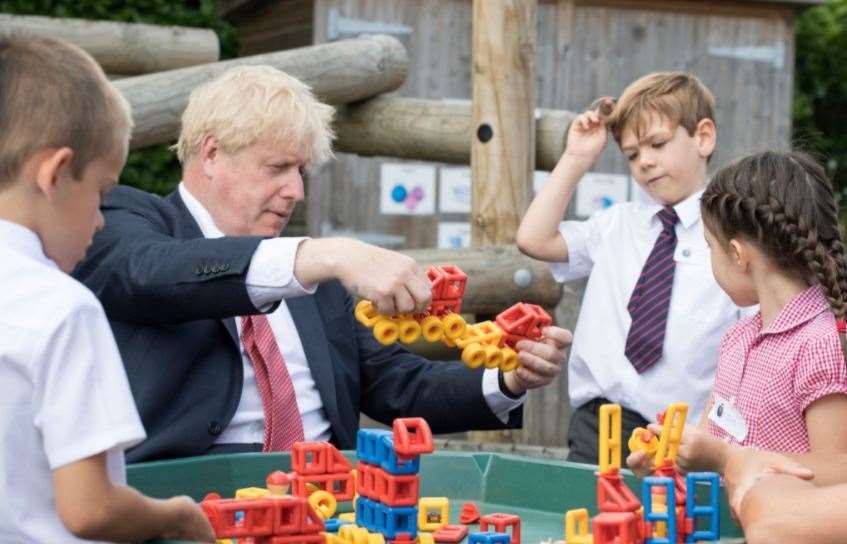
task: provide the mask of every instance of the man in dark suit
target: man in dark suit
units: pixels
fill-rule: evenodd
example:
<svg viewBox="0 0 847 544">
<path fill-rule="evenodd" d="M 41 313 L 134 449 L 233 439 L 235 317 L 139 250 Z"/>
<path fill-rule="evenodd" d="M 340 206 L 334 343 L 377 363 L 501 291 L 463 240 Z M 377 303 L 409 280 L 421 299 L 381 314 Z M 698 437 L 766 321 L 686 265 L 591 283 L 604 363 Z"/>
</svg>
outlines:
<svg viewBox="0 0 847 544">
<path fill-rule="evenodd" d="M 111 321 L 148 439 L 128 452 L 130 462 L 214 453 L 285 449 L 293 439 L 330 440 L 341 448 L 354 448 L 360 411 L 385 424 L 397 417 L 424 416 L 435 433 L 519 426 L 524 391 L 550 383 L 558 374 L 571 333 L 549 326 L 542 342 L 525 342 L 519 370 L 503 374 L 498 370 L 470 370 L 458 363 L 430 362 L 397 346 L 381 346 L 353 316 L 351 293 L 372 300 L 382 313 L 414 312 L 429 305 L 429 282 L 411 258 L 349 239 L 280 238 L 296 203 L 303 199 L 302 171 L 331 157 L 330 108 L 316 101 L 304 84 L 271 67 L 240 67 L 195 90 L 186 109 L 177 151 L 183 166 L 183 182 L 165 199 L 130 188 L 115 188 L 102 205 L 107 227 L 97 235 L 85 260 L 74 273 L 99 297 Z M 265 342 L 260 339 L 257 317 L 265 327 Z"/>
</svg>

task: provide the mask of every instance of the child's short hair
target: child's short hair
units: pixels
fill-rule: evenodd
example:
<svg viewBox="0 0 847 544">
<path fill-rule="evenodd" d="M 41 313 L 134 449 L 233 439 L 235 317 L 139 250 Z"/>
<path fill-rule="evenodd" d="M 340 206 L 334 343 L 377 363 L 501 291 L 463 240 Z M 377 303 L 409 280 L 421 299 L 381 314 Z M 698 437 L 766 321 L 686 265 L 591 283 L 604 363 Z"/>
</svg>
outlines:
<svg viewBox="0 0 847 544">
<path fill-rule="evenodd" d="M 632 128 L 638 137 L 642 136 L 651 114 L 660 114 L 671 122 L 684 128 L 692 136 L 698 124 L 702 119 L 711 119 L 714 123 L 715 99 L 713 93 L 695 76 L 682 72 L 655 72 L 640 78 L 628 86 L 617 100 L 607 100 L 601 104 L 601 111 L 606 118 L 606 123 L 616 141 L 620 144 L 623 133 L 627 128 Z"/>
<path fill-rule="evenodd" d="M 108 81 L 99 65 L 85 52 L 75 45 L 50 37 L 17 33 L 0 37 L 0 187 L 12 182 L 19 173 L 24 163 L 37 151 L 47 148 L 70 147 L 74 152 L 70 171 L 76 179 L 81 178 L 85 169 L 95 158 L 115 149 L 116 139 L 128 137 L 132 127 L 129 103 Z"/>
<path fill-rule="evenodd" d="M 238 66 L 227 71 L 217 78 L 196 88 L 190 96 L 188 105 L 183 114 L 181 133 L 175 148 L 180 162 L 184 164 L 197 153 L 204 137 L 210 135 L 216 137 L 225 152 L 234 153 L 263 139 L 284 143 L 301 142 L 310 154 L 309 162 L 313 168 L 332 157 L 331 145 L 333 137 L 331 125 L 334 109 L 316 99 L 307 85 L 295 78 L 270 66 Z"/>
</svg>

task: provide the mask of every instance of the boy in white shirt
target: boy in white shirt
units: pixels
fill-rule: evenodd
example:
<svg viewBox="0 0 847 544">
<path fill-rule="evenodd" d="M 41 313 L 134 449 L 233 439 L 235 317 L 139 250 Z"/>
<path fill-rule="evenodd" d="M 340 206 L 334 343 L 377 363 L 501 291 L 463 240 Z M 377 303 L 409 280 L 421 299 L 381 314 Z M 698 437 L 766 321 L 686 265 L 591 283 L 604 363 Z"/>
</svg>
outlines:
<svg viewBox="0 0 847 544">
<path fill-rule="evenodd" d="M 561 282 L 589 276 L 575 332 L 568 369 L 569 394 L 574 411 L 568 431 L 569 461 L 597 463 L 598 408 L 607 401 L 622 404 L 625 458 L 629 453 L 626 442 L 633 428 L 646 425 L 671 402 L 688 402 L 690 419 L 698 418 L 713 383 L 718 344 L 725 329 L 738 319 L 738 309 L 714 281 L 700 217 L 699 199 L 707 180 L 707 164 L 716 144 L 713 95 L 695 76 L 677 72 L 660 72 L 647 75 L 629 85 L 619 99 L 601 99 L 599 108 L 579 114 L 569 129 L 566 150 L 524 217 L 517 233 L 517 244 L 526 255 L 550 262 L 555 277 Z M 655 203 L 626 202 L 601 210 L 585 221 L 561 221 L 578 183 L 604 150 L 609 130 L 627 158 L 633 178 Z"/>
<path fill-rule="evenodd" d="M 1 542 L 139 541 L 160 536 L 214 542 L 214 534 L 200 508 L 188 496 L 163 500 L 146 497 L 125 485 L 124 449 L 145 437 L 109 325 L 96 296 L 67 274 L 84 255 L 95 231 L 104 225 L 99 209 L 101 197 L 114 185 L 125 162 L 132 123 L 127 102 L 108 81 L 92 58 L 75 46 L 47 37 L 20 35 L 0 38 L 0 266 L 0 431 L 0 537 Z"/>
</svg>

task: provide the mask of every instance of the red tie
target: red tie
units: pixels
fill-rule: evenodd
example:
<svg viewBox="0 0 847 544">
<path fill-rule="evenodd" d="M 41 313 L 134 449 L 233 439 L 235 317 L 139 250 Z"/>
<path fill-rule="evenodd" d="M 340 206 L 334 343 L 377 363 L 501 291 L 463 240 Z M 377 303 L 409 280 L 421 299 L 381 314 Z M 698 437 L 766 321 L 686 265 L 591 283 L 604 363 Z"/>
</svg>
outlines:
<svg viewBox="0 0 847 544">
<path fill-rule="evenodd" d="M 303 428 L 292 381 L 266 315 L 241 316 L 241 341 L 253 365 L 265 415 L 265 426 L 263 451 L 289 451 L 295 442 L 304 440 Z"/>
</svg>

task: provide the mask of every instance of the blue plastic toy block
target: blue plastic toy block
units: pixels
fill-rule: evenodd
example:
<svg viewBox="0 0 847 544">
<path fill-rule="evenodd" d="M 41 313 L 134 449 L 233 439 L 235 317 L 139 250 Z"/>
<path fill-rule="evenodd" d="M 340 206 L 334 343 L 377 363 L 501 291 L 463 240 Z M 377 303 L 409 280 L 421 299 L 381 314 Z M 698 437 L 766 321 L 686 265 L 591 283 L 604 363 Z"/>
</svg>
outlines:
<svg viewBox="0 0 847 544">
<path fill-rule="evenodd" d="M 360 496 L 356 500 L 356 524 L 373 532 L 380 532 L 379 529 L 378 519 L 380 512 L 381 505 L 377 502 Z"/>
<path fill-rule="evenodd" d="M 363 462 L 376 465 L 381 465 L 384 459 L 384 450 L 381 443 L 382 437 L 387 436 L 393 440 L 393 432 L 380 429 L 359 429 L 357 436 L 356 454 L 358 459 Z"/>
<path fill-rule="evenodd" d="M 511 544 L 511 536 L 505 533 L 485 532 L 475 532 L 468 535 L 468 544 Z"/>
<path fill-rule="evenodd" d="M 418 507 L 390 507 L 379 503 L 377 517 L 377 523 L 376 532 L 380 532 L 389 540 L 394 539 L 398 533 L 408 533 L 411 538 L 415 539 L 417 535 L 417 519 Z"/>
<path fill-rule="evenodd" d="M 331 518 L 324 521 L 325 526 L 325 531 L 331 533 L 337 533 L 340 526 L 346 524 L 350 523 L 347 521 L 341 520 L 337 518 Z"/>
<path fill-rule="evenodd" d="M 667 537 L 664 538 L 651 536 L 645 540 L 645 544 L 673 544 L 677 542 L 677 532 L 676 515 L 673 505 L 675 505 L 675 487 L 673 478 L 663 477 L 648 477 L 643 480 L 642 489 L 642 502 L 644 510 L 644 520 L 652 522 L 665 522 L 667 525 Z M 665 512 L 653 512 L 652 492 L 653 487 L 664 487 L 666 491 L 667 504 L 671 507 Z"/>
<path fill-rule="evenodd" d="M 387 436 L 382 436 L 379 445 L 381 450 L 379 456 L 382 460 L 380 464 L 381 468 L 390 474 L 395 475 L 399 475 L 418 474 L 420 466 L 420 455 L 416 455 L 413 459 L 406 461 L 399 460 L 394 449 L 393 434 Z"/>
<path fill-rule="evenodd" d="M 689 473 L 686 478 L 687 493 L 686 498 L 686 516 L 694 520 L 695 531 L 687 536 L 686 543 L 691 543 L 705 541 L 711 541 L 716 542 L 719 538 L 720 533 L 719 528 L 720 512 L 719 501 L 720 483 L 718 474 L 713 472 L 700 472 L 696 473 Z M 698 484 L 708 486 L 708 504 L 696 505 L 696 497 Z M 698 519 L 706 518 L 708 529 L 697 529 Z"/>
</svg>

